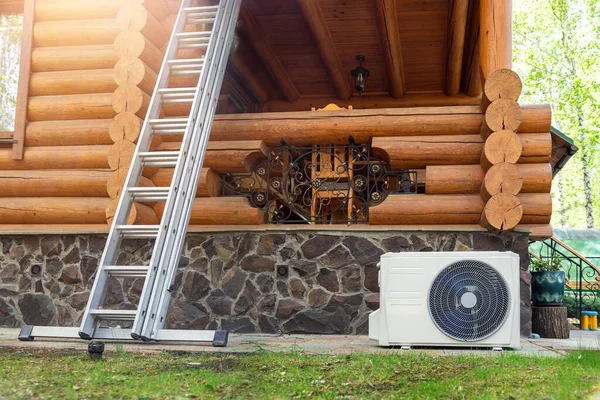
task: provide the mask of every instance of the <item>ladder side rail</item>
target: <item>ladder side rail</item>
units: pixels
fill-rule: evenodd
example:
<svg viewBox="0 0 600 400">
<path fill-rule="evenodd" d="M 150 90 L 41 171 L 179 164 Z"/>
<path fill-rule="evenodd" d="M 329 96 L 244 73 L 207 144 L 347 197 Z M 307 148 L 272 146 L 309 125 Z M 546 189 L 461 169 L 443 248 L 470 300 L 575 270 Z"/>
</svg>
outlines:
<svg viewBox="0 0 600 400">
<path fill-rule="evenodd" d="M 170 194 L 164 209 L 161 226 L 163 230 L 155 245 L 163 250 L 153 258 L 153 265 L 158 267 L 155 273 L 155 279 L 145 285 L 140 298 L 140 304 L 143 300 L 145 312 L 136 318 L 132 332 L 133 338 L 147 338 L 144 333 L 149 320 L 155 316 L 151 305 L 157 291 L 167 290 L 164 286 L 164 277 L 167 271 L 165 260 L 169 260 L 173 250 L 172 243 L 172 236 L 180 233 L 181 229 L 177 224 L 181 219 L 180 208 L 176 205 L 188 198 L 193 202 L 193 196 L 187 188 L 186 182 L 189 182 L 191 170 L 188 163 L 194 163 L 196 159 L 196 151 L 198 138 L 195 132 L 195 128 L 199 120 L 198 116 L 200 112 L 202 104 L 205 100 L 205 89 L 211 77 L 205 72 L 216 51 L 212 37 L 218 32 L 224 18 L 218 12 L 212 28 L 211 37 L 205 56 L 205 62 L 201 72 L 192 103 L 186 131 L 183 138 L 178 161 L 172 180 L 172 195 Z M 220 11 L 224 7 L 218 7 Z"/>
<path fill-rule="evenodd" d="M 197 153 L 199 158 L 197 163 L 194 167 L 193 175 L 189 183 L 189 193 L 195 193 L 196 191 L 208 143 L 221 88 L 233 38 L 241 4 L 241 0 L 232 0 L 232 9 L 228 15 L 225 35 L 222 39 L 218 63 L 215 69 L 216 79 L 212 80 L 211 94 L 204 123 L 200 129 L 207 133 L 200 137 L 201 141 Z M 154 324 L 150 329 L 149 338 L 156 339 L 156 335 L 163 328 L 171 297 L 169 289 L 175 278 L 180 257 L 185 241 L 188 223 L 190 218 L 193 205 L 193 198 L 182 203 L 183 211 L 181 234 L 174 237 L 173 250 L 167 268 L 167 273 L 165 277 L 165 284 L 162 289 L 155 292 L 157 296 L 156 309 L 152 308 L 151 313 L 155 313 Z"/>
<path fill-rule="evenodd" d="M 132 161 L 132 164 L 128 172 L 118 205 L 109 232 L 106 245 L 97 270 L 96 275 L 83 316 L 79 332 L 81 338 L 88 339 L 92 337 L 96 322 L 95 317 L 89 312 L 100 307 L 104 299 L 108 278 L 104 270 L 105 266 L 114 264 L 117 257 L 117 253 L 122 240 L 121 236 L 117 230 L 117 226 L 125 224 L 131 208 L 133 200 L 126 191 L 128 187 L 136 186 L 139 182 L 143 167 L 138 154 L 150 148 L 152 136 L 148 122 L 150 118 L 146 118 L 144 122 Z M 177 52 L 177 46 L 172 46 L 176 39 L 176 32 L 178 28 L 182 30 L 185 25 L 185 16 L 183 12 L 185 6 L 190 4 L 192 0 L 184 0 L 180 8 L 175 27 L 172 33 L 149 107 L 147 117 L 161 113 L 160 101 L 157 101 L 157 88 L 168 83 L 169 76 L 164 74 L 168 58 Z M 149 267 L 148 274 L 144 286 L 156 275 L 154 269 Z M 153 252 L 159 247 L 155 246 Z"/>
</svg>

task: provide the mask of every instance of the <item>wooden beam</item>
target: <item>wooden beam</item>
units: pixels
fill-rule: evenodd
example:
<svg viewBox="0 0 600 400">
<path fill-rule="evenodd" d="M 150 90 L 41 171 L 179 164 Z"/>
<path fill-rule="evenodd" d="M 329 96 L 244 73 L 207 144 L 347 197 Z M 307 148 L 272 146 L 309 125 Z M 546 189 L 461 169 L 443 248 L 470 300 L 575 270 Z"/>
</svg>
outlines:
<svg viewBox="0 0 600 400">
<path fill-rule="evenodd" d="M 0 14 L 18 14 L 23 13 L 24 7 L 24 1 L 22 0 L 0 0 Z"/>
<path fill-rule="evenodd" d="M 460 90 L 460 86 L 463 63 L 463 58 L 469 1 L 467 0 L 450 0 L 450 16 L 447 36 L 448 36 L 446 70 L 445 93 L 450 96 L 458 94 Z"/>
<path fill-rule="evenodd" d="M 344 70 L 343 66 L 337 54 L 336 48 L 330 33 L 327 27 L 327 23 L 318 0 L 296 0 L 299 7 L 314 37 L 322 58 L 324 62 L 336 91 L 338 99 L 345 100 L 351 99 L 352 91 L 348 79 L 349 71 Z"/>
<path fill-rule="evenodd" d="M 398 10 L 397 12 L 396 0 L 375 0 L 375 4 L 382 47 L 384 53 L 391 95 L 395 98 L 401 97 L 406 93 L 403 62 L 402 57 L 398 18 L 397 19 Z M 457 0 L 466 2 L 468 0 Z"/>
<path fill-rule="evenodd" d="M 240 18 L 245 29 L 245 32 L 248 37 L 249 41 L 256 52 L 263 61 L 273 79 L 276 83 L 283 97 L 288 101 L 296 101 L 300 96 L 299 92 L 270 44 L 267 40 L 263 31 L 258 22 L 250 12 L 246 6 L 242 5 L 240 12 Z"/>
<path fill-rule="evenodd" d="M 480 0 L 473 0 L 469 2 L 468 18 L 467 16 L 468 24 L 466 35 L 463 56 L 462 80 L 461 85 L 461 91 L 471 97 L 476 97 L 480 95 L 482 91 L 479 43 L 480 29 L 480 13 L 479 8 Z"/>
<path fill-rule="evenodd" d="M 19 74 L 19 78 L 16 103 L 15 126 L 13 139 L 17 142 L 13 143 L 12 158 L 19 161 L 23 158 L 24 146 L 25 132 L 27 121 L 27 113 L 30 75 L 31 69 L 31 62 L 33 35 L 34 15 L 34 0 L 25 0 L 24 7 L 23 26 L 21 46 Z"/>
<path fill-rule="evenodd" d="M 502 68 L 512 69 L 512 0 L 481 0 L 480 5 L 480 61 L 484 80 L 495 71 Z"/>
</svg>

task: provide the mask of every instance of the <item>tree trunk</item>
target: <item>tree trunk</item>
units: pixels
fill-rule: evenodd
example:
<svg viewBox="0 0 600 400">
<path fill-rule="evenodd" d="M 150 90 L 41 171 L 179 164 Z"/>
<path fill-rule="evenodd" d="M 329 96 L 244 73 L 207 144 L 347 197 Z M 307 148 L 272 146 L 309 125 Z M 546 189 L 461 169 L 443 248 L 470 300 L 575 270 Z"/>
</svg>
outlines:
<svg viewBox="0 0 600 400">
<path fill-rule="evenodd" d="M 568 339 L 570 332 L 567 317 L 567 308 L 562 306 L 542 307 L 538 307 L 532 306 L 532 332 L 538 334 L 543 338 L 551 338 Z"/>
</svg>

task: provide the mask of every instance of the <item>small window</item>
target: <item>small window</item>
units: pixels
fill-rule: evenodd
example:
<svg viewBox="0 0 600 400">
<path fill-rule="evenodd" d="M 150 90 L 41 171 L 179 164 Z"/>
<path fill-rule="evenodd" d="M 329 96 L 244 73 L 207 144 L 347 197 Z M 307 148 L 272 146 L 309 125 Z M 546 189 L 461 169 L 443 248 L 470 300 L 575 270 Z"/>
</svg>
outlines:
<svg viewBox="0 0 600 400">
<path fill-rule="evenodd" d="M 23 16 L 20 14 L 0 14 L 0 132 L 9 132 L 14 130 L 16 102 L 19 77 L 19 63 L 21 51 L 21 40 L 23 25 Z"/>
</svg>

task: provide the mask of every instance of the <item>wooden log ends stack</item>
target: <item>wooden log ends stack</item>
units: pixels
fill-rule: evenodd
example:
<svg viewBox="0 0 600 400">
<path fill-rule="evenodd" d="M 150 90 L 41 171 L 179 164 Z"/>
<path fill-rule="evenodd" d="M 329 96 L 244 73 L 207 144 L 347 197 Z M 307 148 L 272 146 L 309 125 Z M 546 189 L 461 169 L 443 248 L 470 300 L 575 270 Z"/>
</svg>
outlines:
<svg viewBox="0 0 600 400">
<path fill-rule="evenodd" d="M 480 192 L 481 197 L 486 203 L 480 219 L 480 224 L 492 232 L 500 232 L 509 231 L 516 227 L 523 217 L 523 206 L 517 195 L 523 187 L 523 175 L 516 165 L 523 151 L 523 144 L 516 132 L 522 121 L 522 113 L 517 101 L 522 89 L 522 84 L 517 74 L 507 69 L 500 69 L 493 72 L 485 82 L 482 105 L 485 109 L 485 114 L 481 130 L 481 136 L 485 141 L 480 164 L 486 174 L 483 180 Z"/>
</svg>

